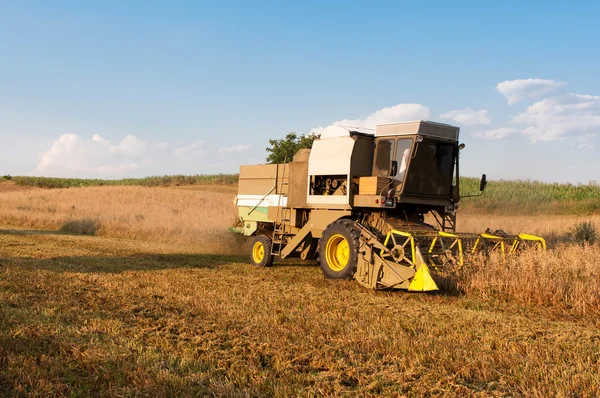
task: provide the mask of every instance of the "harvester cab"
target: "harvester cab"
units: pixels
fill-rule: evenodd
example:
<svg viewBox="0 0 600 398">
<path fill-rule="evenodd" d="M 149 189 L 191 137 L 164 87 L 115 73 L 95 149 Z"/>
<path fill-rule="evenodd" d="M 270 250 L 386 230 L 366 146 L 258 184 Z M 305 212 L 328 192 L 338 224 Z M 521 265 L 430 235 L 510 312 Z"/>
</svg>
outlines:
<svg viewBox="0 0 600 398">
<path fill-rule="evenodd" d="M 305 259 L 318 257 L 320 266 L 327 277 L 337 279 L 355 279 L 364 286 L 375 289 L 395 288 L 421 291 L 438 289 L 430 272 L 431 267 L 437 271 L 449 266 L 463 266 L 466 254 L 481 251 L 496 250 L 508 253 L 532 245 L 542 250 L 546 247 L 543 239 L 529 235 L 469 234 L 456 234 L 456 209 L 460 199 L 459 154 L 464 145 L 459 144 L 459 128 L 445 124 L 423 121 L 382 125 L 371 131 L 332 126 L 326 128 L 310 149 L 300 150 L 289 163 L 248 166 L 241 166 L 236 203 L 241 226 L 234 231 L 253 237 L 250 260 L 257 265 L 271 266 L 275 257 L 285 258 L 295 256 Z M 480 184 L 481 192 L 486 186 L 485 174 Z"/>
</svg>

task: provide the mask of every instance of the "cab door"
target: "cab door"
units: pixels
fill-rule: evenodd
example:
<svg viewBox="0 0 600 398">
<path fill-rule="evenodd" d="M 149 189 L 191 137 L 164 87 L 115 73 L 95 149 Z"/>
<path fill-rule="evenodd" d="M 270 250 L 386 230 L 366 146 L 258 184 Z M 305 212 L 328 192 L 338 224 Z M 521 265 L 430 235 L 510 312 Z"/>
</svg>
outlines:
<svg viewBox="0 0 600 398">
<path fill-rule="evenodd" d="M 412 152 L 413 143 L 413 139 L 409 137 L 380 137 L 375 140 L 376 144 L 372 175 L 380 177 L 393 178 L 402 183 L 409 165 Z"/>
<path fill-rule="evenodd" d="M 394 149 L 395 143 L 393 138 L 385 137 L 387 138 L 376 138 L 375 142 L 376 144 L 375 152 L 372 175 L 380 177 L 390 177 L 392 173 L 392 163 L 394 155 Z"/>
</svg>

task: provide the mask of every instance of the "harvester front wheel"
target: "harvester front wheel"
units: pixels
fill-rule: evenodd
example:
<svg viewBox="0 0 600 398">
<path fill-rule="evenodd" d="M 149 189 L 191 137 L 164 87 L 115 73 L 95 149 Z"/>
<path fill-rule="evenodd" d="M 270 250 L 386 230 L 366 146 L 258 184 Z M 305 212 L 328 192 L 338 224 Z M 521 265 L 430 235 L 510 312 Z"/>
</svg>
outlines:
<svg viewBox="0 0 600 398">
<path fill-rule="evenodd" d="M 268 267 L 272 265 L 274 260 L 274 256 L 272 254 L 272 240 L 268 236 L 264 235 L 257 235 L 252 239 L 251 244 L 251 248 L 250 259 L 253 265 L 258 266 L 263 266 Z"/>
<path fill-rule="evenodd" d="M 319 262 L 324 274 L 329 278 L 336 279 L 352 279 L 357 267 L 360 233 L 354 226 L 354 221 L 344 219 L 336 221 L 328 226 L 320 240 L 319 249 Z"/>
</svg>

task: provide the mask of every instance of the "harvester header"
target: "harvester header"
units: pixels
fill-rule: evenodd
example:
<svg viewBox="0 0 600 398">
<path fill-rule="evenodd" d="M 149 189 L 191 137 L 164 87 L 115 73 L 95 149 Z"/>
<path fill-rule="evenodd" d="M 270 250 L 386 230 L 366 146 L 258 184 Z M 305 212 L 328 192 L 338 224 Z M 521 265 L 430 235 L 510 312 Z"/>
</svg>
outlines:
<svg viewBox="0 0 600 398">
<path fill-rule="evenodd" d="M 321 268 L 327 277 L 337 279 L 355 279 L 364 286 L 375 289 L 395 288 L 420 291 L 438 290 L 429 270 L 454 264 L 462 265 L 466 254 L 491 250 L 511 252 L 530 246 L 546 248 L 543 239 L 529 235 L 511 235 L 489 232 L 478 235 L 456 233 L 456 209 L 460 200 L 459 173 L 459 153 L 464 147 L 459 141 L 459 127 L 426 121 L 380 125 L 373 131 L 333 126 L 326 128 L 310 149 L 299 150 L 290 163 L 241 166 L 236 203 L 241 226 L 234 231 L 253 237 L 250 260 L 256 265 L 271 266 L 275 257 L 285 258 L 295 256 L 305 259 L 318 257 Z M 486 181 L 484 174 L 479 188 L 484 192 Z M 431 215 L 432 225 L 425 222 L 425 215 Z"/>
</svg>

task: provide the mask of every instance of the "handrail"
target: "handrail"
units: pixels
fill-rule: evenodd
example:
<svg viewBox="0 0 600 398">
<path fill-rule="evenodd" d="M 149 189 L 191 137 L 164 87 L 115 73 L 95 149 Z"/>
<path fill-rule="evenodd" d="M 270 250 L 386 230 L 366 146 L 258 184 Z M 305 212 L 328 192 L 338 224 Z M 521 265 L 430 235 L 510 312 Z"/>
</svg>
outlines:
<svg viewBox="0 0 600 398">
<path fill-rule="evenodd" d="M 248 216 L 249 215 L 268 197 L 275 188 L 276 190 L 276 186 L 274 186 L 253 208 L 248 212 Z"/>
</svg>

